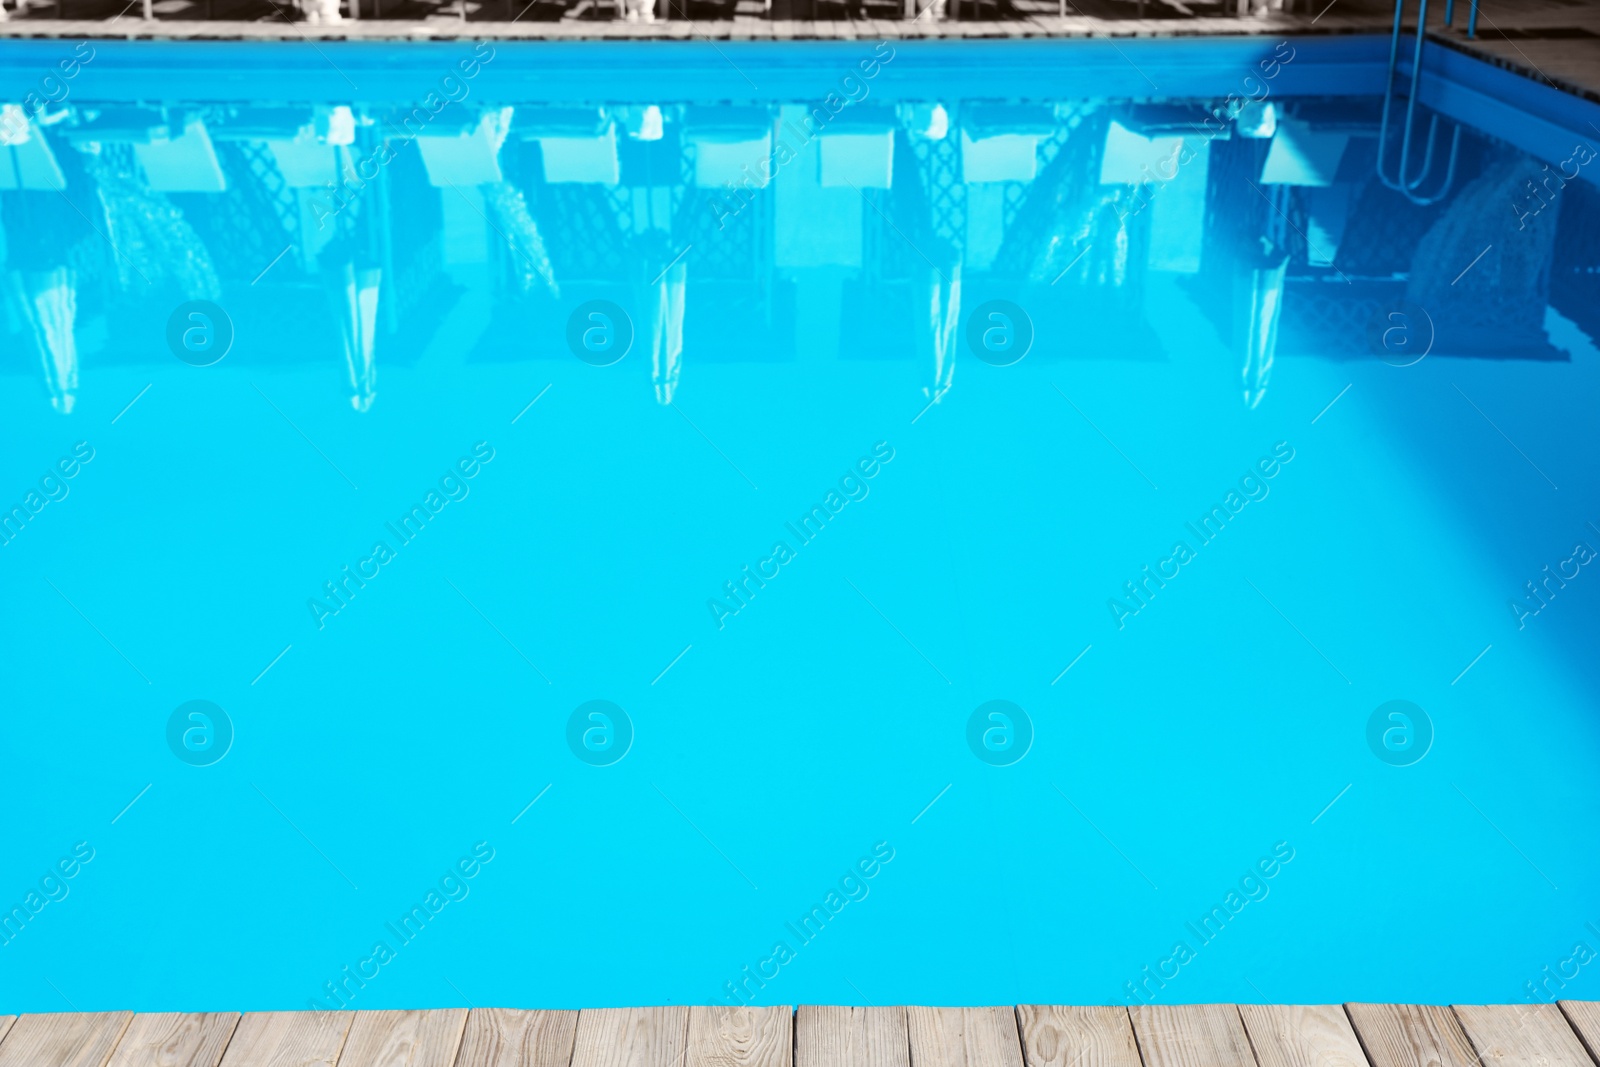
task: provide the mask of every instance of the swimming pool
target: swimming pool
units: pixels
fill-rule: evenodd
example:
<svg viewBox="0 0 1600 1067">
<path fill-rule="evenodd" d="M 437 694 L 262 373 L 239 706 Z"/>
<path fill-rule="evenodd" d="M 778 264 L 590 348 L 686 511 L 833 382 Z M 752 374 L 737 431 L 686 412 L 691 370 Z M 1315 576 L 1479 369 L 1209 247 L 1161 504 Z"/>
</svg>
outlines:
<svg viewBox="0 0 1600 1067">
<path fill-rule="evenodd" d="M 7 846 L 0 858 L 0 1009 L 10 1011 L 769 1003 L 1465 1002 L 1600 997 L 1573 945 L 1600 945 L 1600 863 L 1584 834 L 1600 817 L 1594 640 L 1600 610 L 1595 281 L 1600 252 L 1591 106 L 1434 48 L 1409 163 L 1417 203 L 1375 180 L 1388 41 L 1298 40 L 761 44 L 4 42 L 6 307 L 0 447 Z"/>
</svg>

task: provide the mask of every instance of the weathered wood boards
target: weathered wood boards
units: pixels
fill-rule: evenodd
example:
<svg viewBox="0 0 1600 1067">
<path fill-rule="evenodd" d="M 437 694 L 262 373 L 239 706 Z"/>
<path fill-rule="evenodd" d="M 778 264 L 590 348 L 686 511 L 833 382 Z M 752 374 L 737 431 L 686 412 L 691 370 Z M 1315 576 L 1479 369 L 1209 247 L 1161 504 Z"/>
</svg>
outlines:
<svg viewBox="0 0 1600 1067">
<path fill-rule="evenodd" d="M 953 1007 L 838 1007 L 675 1006 L 633 1009 L 540 1010 L 474 1009 L 233 1013 L 90 1013 L 0 1016 L 0 1067 L 1600 1067 L 1600 1003 L 1564 1002 L 1515 1006 L 1343 1005 L 1197 1005 Z"/>
</svg>

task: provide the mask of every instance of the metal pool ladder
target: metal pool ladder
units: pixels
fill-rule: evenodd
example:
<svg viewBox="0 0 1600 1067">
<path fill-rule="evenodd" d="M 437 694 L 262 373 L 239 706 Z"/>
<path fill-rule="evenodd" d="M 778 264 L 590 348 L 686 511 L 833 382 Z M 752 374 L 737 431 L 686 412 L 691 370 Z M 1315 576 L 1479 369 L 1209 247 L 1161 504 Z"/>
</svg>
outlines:
<svg viewBox="0 0 1600 1067">
<path fill-rule="evenodd" d="M 1467 37 L 1475 40 L 1479 6 L 1479 0 L 1471 0 Z M 1455 0 L 1446 0 L 1444 25 L 1449 26 L 1453 25 L 1453 16 Z"/>
<path fill-rule="evenodd" d="M 1410 166 L 1416 107 L 1422 71 L 1422 58 L 1426 35 L 1428 0 L 1421 0 L 1417 25 L 1410 86 L 1407 98 L 1399 166 L 1393 180 L 1388 175 L 1385 162 L 1389 140 L 1389 129 L 1402 29 L 1405 0 L 1396 0 L 1388 73 L 1381 120 L 1376 169 L 1378 178 L 1388 187 L 1401 193 L 1414 204 L 1425 206 L 1439 202 L 1447 195 L 1454 181 L 1462 128 L 1457 124 L 1452 135 L 1446 172 L 1436 191 L 1429 195 L 1417 191 L 1430 177 L 1433 169 L 1439 122 L 1437 113 L 1431 116 L 1423 158 L 1418 173 L 1413 177 L 1407 177 Z M 1473 0 L 1471 21 L 1475 29 L 1478 2 Z M 1453 13 L 1453 0 L 1447 0 L 1447 24 Z"/>
</svg>

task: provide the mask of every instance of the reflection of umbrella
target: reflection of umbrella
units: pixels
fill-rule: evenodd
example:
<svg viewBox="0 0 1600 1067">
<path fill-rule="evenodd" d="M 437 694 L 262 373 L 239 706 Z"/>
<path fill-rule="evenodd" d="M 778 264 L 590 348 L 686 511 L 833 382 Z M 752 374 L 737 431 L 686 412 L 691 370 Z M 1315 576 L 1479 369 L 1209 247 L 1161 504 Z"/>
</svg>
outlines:
<svg viewBox="0 0 1600 1067">
<path fill-rule="evenodd" d="M 69 268 L 59 267 L 50 271 L 11 271 L 10 279 L 26 319 L 33 330 L 41 356 L 45 380 L 54 410 L 68 415 L 74 409 L 78 385 L 78 357 L 73 329 L 76 309 L 76 294 Z"/>
<path fill-rule="evenodd" d="M 666 264 L 645 287 L 642 299 L 651 345 L 652 379 L 657 403 L 670 405 L 676 392 L 681 372 L 687 275 L 687 247 L 674 253 L 671 186 L 647 184 L 631 188 L 635 205 L 635 230 L 629 243 L 639 265 Z M 650 182 L 655 175 L 648 169 L 641 177 Z"/>
<path fill-rule="evenodd" d="M 955 336 L 960 313 L 961 273 L 959 260 L 951 264 L 948 276 L 930 268 L 926 273 L 928 291 L 927 318 L 916 318 L 919 352 L 930 349 L 933 357 L 933 385 L 923 387 L 923 393 L 933 403 L 939 402 L 952 386 L 955 366 Z"/>
<path fill-rule="evenodd" d="M 664 405 L 671 403 L 677 387 L 681 369 L 687 264 L 680 260 L 663 272 L 646 299 L 648 322 L 651 338 L 652 378 L 657 402 Z"/>
<path fill-rule="evenodd" d="M 44 131 L 21 117 L 20 125 L 13 120 L 4 134 L 0 156 L 0 178 L 6 191 L 0 194 L 0 259 L 4 260 L 6 285 L 20 314 L 34 336 L 52 406 L 63 415 L 74 409 L 79 381 L 78 357 L 74 334 L 76 303 L 76 273 L 69 264 L 83 259 L 83 242 L 94 238 L 91 224 L 76 208 L 74 198 L 83 198 L 82 174 L 72 153 L 66 153 L 59 163 Z M 16 119 L 19 111 L 6 104 L 9 119 Z"/>
<path fill-rule="evenodd" d="M 1255 409 L 1264 397 L 1274 361 L 1288 256 L 1285 249 L 1262 237 L 1256 255 L 1242 257 L 1236 282 L 1235 328 L 1237 341 L 1243 346 L 1243 364 L 1242 377 L 1244 401 L 1248 409 Z"/>
<path fill-rule="evenodd" d="M 346 264 L 343 271 L 343 298 L 339 303 L 343 347 L 351 390 L 351 405 L 357 412 L 364 413 L 370 410 L 376 397 L 376 363 L 374 353 L 375 323 L 381 274 L 377 269 L 355 269 L 353 265 Z"/>
<path fill-rule="evenodd" d="M 371 410 L 376 399 L 376 319 L 384 277 L 381 224 L 386 217 L 382 199 L 370 204 L 354 197 L 332 222 L 332 232 L 316 257 L 338 331 L 340 348 L 344 357 L 352 409 L 361 414 Z"/>
<path fill-rule="evenodd" d="M 901 125 L 895 129 L 892 154 L 913 164 L 896 168 L 886 196 L 872 205 L 899 240 L 889 246 L 905 254 L 913 293 L 912 331 L 915 357 L 920 363 L 931 356 L 931 383 L 921 387 L 930 404 L 939 402 L 952 387 L 956 355 L 956 338 L 961 302 L 962 234 L 940 236 L 928 187 L 935 182 L 933 153 L 918 153 L 907 129 Z M 929 115 L 926 127 L 938 125 L 937 115 Z M 917 114 L 909 108 L 903 117 L 917 119 Z"/>
</svg>

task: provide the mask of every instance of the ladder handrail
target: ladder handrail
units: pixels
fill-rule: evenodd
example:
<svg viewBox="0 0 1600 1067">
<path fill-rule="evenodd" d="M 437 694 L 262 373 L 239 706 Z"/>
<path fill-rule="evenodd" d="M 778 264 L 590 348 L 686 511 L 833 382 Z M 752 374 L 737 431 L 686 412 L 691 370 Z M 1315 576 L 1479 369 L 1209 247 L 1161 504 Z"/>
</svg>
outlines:
<svg viewBox="0 0 1600 1067">
<path fill-rule="evenodd" d="M 1412 65 L 1411 78 L 1404 120 L 1399 168 L 1393 181 L 1387 174 L 1385 162 L 1388 150 L 1390 120 L 1403 24 L 1404 0 L 1396 0 L 1389 64 L 1381 119 L 1376 168 L 1377 175 L 1384 185 L 1399 192 L 1414 203 L 1423 206 L 1439 202 L 1447 195 L 1454 181 L 1459 152 L 1461 129 L 1457 123 L 1453 133 L 1446 174 L 1437 192 L 1428 197 L 1416 192 L 1430 176 L 1434 161 L 1439 118 L 1436 113 L 1431 118 L 1422 165 L 1414 178 L 1409 178 L 1412 144 L 1423 64 L 1428 0 L 1421 0 Z"/>
</svg>

